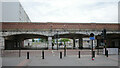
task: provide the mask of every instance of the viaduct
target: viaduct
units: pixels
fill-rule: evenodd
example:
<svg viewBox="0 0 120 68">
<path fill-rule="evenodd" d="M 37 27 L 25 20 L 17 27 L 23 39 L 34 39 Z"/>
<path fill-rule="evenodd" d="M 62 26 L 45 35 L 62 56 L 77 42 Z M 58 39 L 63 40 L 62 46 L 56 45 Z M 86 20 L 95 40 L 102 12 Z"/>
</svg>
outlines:
<svg viewBox="0 0 120 68">
<path fill-rule="evenodd" d="M 97 41 L 98 42 L 97 45 L 101 45 L 99 44 L 101 39 L 100 35 L 103 29 L 106 29 L 107 31 L 107 47 L 118 47 L 120 44 L 120 24 L 109 24 L 93 23 L 58 23 L 52 22 L 54 23 L 50 22 L 48 23 L 38 22 L 26 23 L 28 22 L 24 23 L 20 22 L 19 23 L 13 22 L 2 22 L 1 25 L 2 25 L 1 27 L 0 38 L 2 45 L 3 47 L 4 45 L 4 49 L 11 49 L 18 48 L 23 46 L 23 41 L 27 39 L 38 38 L 43 38 L 47 40 L 48 40 L 48 48 L 51 49 L 52 45 L 52 39 L 55 39 L 56 33 L 59 37 L 60 38 L 68 38 L 73 39 L 73 49 L 75 46 L 75 39 L 79 39 L 79 49 L 82 45 L 82 38 L 89 37 L 90 33 L 94 33 L 95 34 L 95 38 Z"/>
</svg>

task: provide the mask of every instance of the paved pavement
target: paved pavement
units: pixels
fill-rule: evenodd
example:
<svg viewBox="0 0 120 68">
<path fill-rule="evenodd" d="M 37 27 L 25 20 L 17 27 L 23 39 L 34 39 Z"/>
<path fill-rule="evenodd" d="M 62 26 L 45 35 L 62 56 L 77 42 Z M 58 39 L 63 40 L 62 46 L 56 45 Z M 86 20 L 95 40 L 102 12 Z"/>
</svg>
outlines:
<svg viewBox="0 0 120 68">
<path fill-rule="evenodd" d="M 42 59 L 41 50 L 31 50 L 31 51 L 29 50 L 25 51 L 27 50 L 21 51 L 21 57 L 19 57 L 19 51 L 15 50 L 7 50 L 9 51 L 4 51 L 2 59 L 2 65 L 5 66 L 118 66 L 118 55 L 109 55 L 109 57 L 108 58 L 103 55 L 96 55 L 94 62 L 91 58 L 91 51 L 87 50 L 82 50 L 81 53 L 81 58 L 78 58 L 78 51 L 80 50 L 68 50 L 67 52 L 67 56 L 65 57 L 63 56 L 62 60 L 61 58 L 60 60 L 59 53 L 60 51 L 65 52 L 62 50 L 46 50 L 45 53 L 45 59 Z M 30 59 L 26 59 L 26 52 L 30 52 Z M 64 55 L 64 53 L 62 54 Z"/>
</svg>

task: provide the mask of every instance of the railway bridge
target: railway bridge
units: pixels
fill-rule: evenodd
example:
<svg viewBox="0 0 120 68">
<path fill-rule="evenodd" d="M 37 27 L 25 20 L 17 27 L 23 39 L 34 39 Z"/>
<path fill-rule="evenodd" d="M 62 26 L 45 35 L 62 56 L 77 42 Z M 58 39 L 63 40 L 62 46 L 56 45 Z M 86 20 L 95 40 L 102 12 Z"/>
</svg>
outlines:
<svg viewBox="0 0 120 68">
<path fill-rule="evenodd" d="M 43 38 L 47 40 L 48 40 L 48 48 L 51 49 L 52 47 L 52 39 L 59 38 L 68 38 L 73 39 L 73 49 L 75 46 L 75 39 L 79 39 L 79 49 L 82 46 L 83 42 L 82 43 L 82 38 L 89 37 L 90 33 L 94 33 L 95 34 L 95 38 L 97 41 L 97 45 L 101 45 L 99 44 L 101 39 L 100 35 L 103 29 L 106 29 L 107 31 L 107 47 L 118 47 L 120 44 L 120 24 L 109 24 L 93 23 L 63 23 L 47 22 L 49 23 L 37 22 L 26 23 L 18 22 L 2 22 L 1 34 L 0 39 L 2 44 L 1 44 L 4 48 L 5 49 L 9 49 L 18 48 L 23 46 L 23 41 L 27 39 L 38 38 Z"/>
</svg>

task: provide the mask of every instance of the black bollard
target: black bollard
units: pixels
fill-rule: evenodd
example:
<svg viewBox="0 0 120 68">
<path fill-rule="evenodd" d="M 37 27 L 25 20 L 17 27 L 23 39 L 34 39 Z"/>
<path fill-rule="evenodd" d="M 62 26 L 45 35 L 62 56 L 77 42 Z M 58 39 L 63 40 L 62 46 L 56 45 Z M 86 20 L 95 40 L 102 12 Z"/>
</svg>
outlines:
<svg viewBox="0 0 120 68">
<path fill-rule="evenodd" d="M 64 49 L 64 57 L 66 57 L 66 49 Z"/>
<path fill-rule="evenodd" d="M 107 54 L 107 50 L 105 50 L 105 57 Z"/>
<path fill-rule="evenodd" d="M 44 49 L 42 52 L 42 59 L 44 59 Z"/>
<path fill-rule="evenodd" d="M 96 57 L 95 56 L 95 51 L 93 51 L 92 55 L 93 53 L 92 58 Z"/>
<path fill-rule="evenodd" d="M 108 50 L 106 50 L 106 57 L 108 57 Z"/>
<path fill-rule="evenodd" d="M 60 52 L 60 59 L 62 59 L 62 52 Z"/>
<path fill-rule="evenodd" d="M 80 59 L 80 50 L 78 54 L 79 56 Z"/>
<path fill-rule="evenodd" d="M 66 57 L 66 44 L 64 47 L 64 57 Z"/>
<path fill-rule="evenodd" d="M 29 59 L 29 52 L 27 52 L 27 59 Z"/>
<path fill-rule="evenodd" d="M 66 57 L 66 50 L 64 50 L 64 57 Z"/>
</svg>

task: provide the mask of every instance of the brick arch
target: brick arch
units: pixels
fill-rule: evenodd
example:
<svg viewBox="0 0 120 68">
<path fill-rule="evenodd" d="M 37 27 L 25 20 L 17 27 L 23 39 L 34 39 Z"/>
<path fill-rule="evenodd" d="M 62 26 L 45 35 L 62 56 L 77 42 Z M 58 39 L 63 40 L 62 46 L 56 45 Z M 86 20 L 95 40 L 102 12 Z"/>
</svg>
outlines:
<svg viewBox="0 0 120 68">
<path fill-rule="evenodd" d="M 23 40 L 33 38 L 45 38 L 46 40 L 47 36 L 38 34 L 13 34 L 11 35 L 5 36 L 5 39 L 12 40 L 14 40 L 18 39 Z"/>
<path fill-rule="evenodd" d="M 47 39 L 47 36 L 36 34 L 15 34 L 13 35 L 5 36 L 5 49 L 19 49 L 19 47 L 23 47 L 23 41 L 27 39 L 38 38 L 43 38 Z"/>
</svg>

